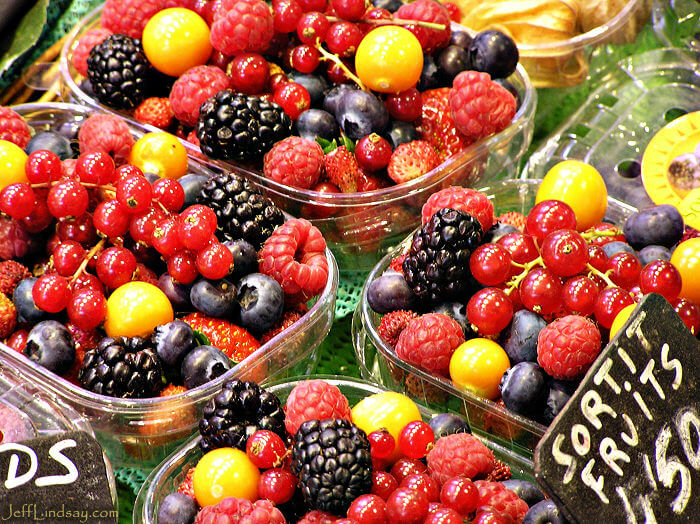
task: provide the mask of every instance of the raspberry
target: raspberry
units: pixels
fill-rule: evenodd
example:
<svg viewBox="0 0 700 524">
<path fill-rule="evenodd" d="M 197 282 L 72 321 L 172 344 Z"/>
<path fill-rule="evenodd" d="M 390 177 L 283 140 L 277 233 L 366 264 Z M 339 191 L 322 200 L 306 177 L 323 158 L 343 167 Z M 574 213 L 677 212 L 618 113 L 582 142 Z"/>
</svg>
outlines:
<svg viewBox="0 0 700 524">
<path fill-rule="evenodd" d="M 412 319 L 418 318 L 417 312 L 402 310 L 397 310 L 384 315 L 377 329 L 379 335 L 383 341 L 393 348 L 396 346 L 400 335 Z"/>
<path fill-rule="evenodd" d="M 199 116 L 199 109 L 202 103 L 219 92 L 231 86 L 231 79 L 219 67 L 207 65 L 201 65 L 189 69 L 175 81 L 170 93 L 170 104 L 175 116 L 179 121 L 188 126 L 196 126 Z"/>
<path fill-rule="evenodd" d="M 296 136 L 290 136 L 276 143 L 273 147 L 264 157 L 264 175 L 268 178 L 288 186 L 309 189 L 317 183 L 323 166 L 324 154 L 322 149 L 318 143 Z"/>
<path fill-rule="evenodd" d="M 213 47 L 225 55 L 232 56 L 247 52 L 260 53 L 266 51 L 274 34 L 273 23 L 273 17 L 267 4 L 261 0 L 223 0 L 214 16 L 214 20 L 211 26 L 210 40 Z"/>
<path fill-rule="evenodd" d="M 185 494 L 189 496 L 194 499 L 196 499 L 193 486 L 193 479 L 195 468 L 191 466 L 188 470 L 184 479 L 177 489 L 177 492 Z"/>
<path fill-rule="evenodd" d="M 426 22 L 430 22 L 444 25 L 445 29 L 441 30 L 431 29 L 415 25 L 410 25 L 404 26 L 408 29 L 417 37 L 425 53 L 430 53 L 435 50 L 447 46 L 450 40 L 451 33 L 450 18 L 448 11 L 439 3 L 432 0 L 417 0 L 409 4 L 402 5 L 396 12 L 396 18 L 408 20 L 414 20 Z"/>
<path fill-rule="evenodd" d="M 286 299 L 289 304 L 304 302 L 320 293 L 326 285 L 328 277 L 328 261 L 325 255 L 326 243 L 320 231 L 308 221 L 304 219 L 291 219 L 276 229 L 267 240 L 258 255 L 260 272 L 272 277 L 279 282 L 285 293 Z"/>
<path fill-rule="evenodd" d="M 0 217 L 0 260 L 9 260 L 24 257 L 29 250 L 31 237 L 28 232 L 16 221 L 6 217 Z"/>
<path fill-rule="evenodd" d="M 495 460 L 492 451 L 483 444 L 478 438 L 466 433 L 456 433 L 439 438 L 427 456 L 428 470 L 433 478 L 442 485 L 451 478 L 461 476 L 471 479 L 480 476 L 487 476 L 493 469 Z"/>
<path fill-rule="evenodd" d="M 87 59 L 93 47 L 101 42 L 113 33 L 110 30 L 104 27 L 98 27 L 87 32 L 79 39 L 73 51 L 71 63 L 77 72 L 84 76 L 87 76 Z"/>
<path fill-rule="evenodd" d="M 331 514 L 316 510 L 314 510 L 307 513 L 299 520 L 297 524 L 333 524 L 339 519 Z"/>
<path fill-rule="evenodd" d="M 453 319 L 444 314 L 436 313 L 429 313 L 411 320 L 399 336 L 396 346 L 396 352 L 399 357 L 424 369 L 446 375 L 448 373 L 450 359 L 456 348 L 465 341 L 462 327 Z"/>
<path fill-rule="evenodd" d="M 154 127 L 165 130 L 171 125 L 173 118 L 173 112 L 168 98 L 151 97 L 144 100 L 134 111 L 134 117 L 137 121 L 154 126 Z"/>
<path fill-rule="evenodd" d="M 403 274 L 403 262 L 409 254 L 406 252 L 392 259 L 389 265 L 389 268 L 399 273 Z"/>
<path fill-rule="evenodd" d="M 512 211 L 500 215 L 496 221 L 513 226 L 521 232 L 524 231 L 527 218 L 521 213 Z"/>
<path fill-rule="evenodd" d="M 570 380 L 584 374 L 595 360 L 601 349 L 601 334 L 593 322 L 584 317 L 576 315 L 568 315 L 554 321 L 543 328 L 539 333 L 537 346 L 538 364 L 550 375 L 556 379 Z"/>
<path fill-rule="evenodd" d="M 511 517 L 516 524 L 522 523 L 523 519 L 529 508 L 526 502 L 518 497 L 516 493 L 508 489 L 499 482 L 493 482 L 485 480 L 474 481 L 479 493 L 479 506 L 489 506 L 499 512 L 507 514 Z"/>
<path fill-rule="evenodd" d="M 479 222 L 484 232 L 491 228 L 495 224 L 493 204 L 484 194 L 472 189 L 458 186 L 453 186 L 441 190 L 431 195 L 423 206 L 422 211 L 422 224 L 425 225 L 439 209 L 449 208 L 466 212 L 475 217 Z"/>
<path fill-rule="evenodd" d="M 81 154 L 100 151 L 112 155 L 116 163 L 120 164 L 127 161 L 134 141 L 128 126 L 122 119 L 113 115 L 100 114 L 90 116 L 81 126 L 78 137 Z"/>
<path fill-rule="evenodd" d="M 336 418 L 351 420 L 351 411 L 347 399 L 337 387 L 322 380 L 312 380 L 299 382 L 291 392 L 284 407 L 285 416 L 285 425 L 288 433 L 294 435 L 302 424 L 308 420 L 317 419 L 321 420 L 325 419 Z"/>
<path fill-rule="evenodd" d="M 141 39 L 144 27 L 150 18 L 163 8 L 163 0 L 106 0 L 101 16 L 101 26 L 108 29 L 113 33 L 126 35 L 132 38 Z"/>
<path fill-rule="evenodd" d="M 453 82 L 453 87 L 448 98 L 451 115 L 456 126 L 464 135 L 474 140 L 478 140 L 494 133 L 498 133 L 509 125 L 516 111 L 516 100 L 510 92 L 498 84 L 492 81 L 488 74 L 474 71 L 463 71 L 456 76 Z"/>
<path fill-rule="evenodd" d="M 17 311 L 12 300 L 8 298 L 8 296 L 4 294 L 0 294 L 0 340 L 3 340 L 11 335 L 16 327 L 17 319 Z"/>
<path fill-rule="evenodd" d="M 508 480 L 512 478 L 510 467 L 501 460 L 495 460 L 494 470 L 487 476 L 486 480 L 493 481 L 493 482 L 500 481 Z"/>
<path fill-rule="evenodd" d="M 5 140 L 13 143 L 24 150 L 31 137 L 31 131 L 29 126 L 21 116 L 8 107 L 0 107 L 0 140 Z"/>
<path fill-rule="evenodd" d="M 216 505 L 204 507 L 198 514 L 195 520 L 195 524 L 284 524 L 287 522 L 281 512 L 267 500 L 258 500 L 253 503 L 245 499 L 240 499 L 233 497 L 229 497 L 224 499 Z"/>
<path fill-rule="evenodd" d="M 263 334 L 260 338 L 261 345 L 266 343 L 270 340 L 290 327 L 304 316 L 307 310 L 304 304 L 300 304 L 294 309 L 285 311 L 283 317 L 268 331 Z"/>
<path fill-rule="evenodd" d="M 0 293 L 4 293 L 11 296 L 19 282 L 24 279 L 32 276 L 28 269 L 20 263 L 13 260 L 9 260 L 0 262 Z"/>
</svg>

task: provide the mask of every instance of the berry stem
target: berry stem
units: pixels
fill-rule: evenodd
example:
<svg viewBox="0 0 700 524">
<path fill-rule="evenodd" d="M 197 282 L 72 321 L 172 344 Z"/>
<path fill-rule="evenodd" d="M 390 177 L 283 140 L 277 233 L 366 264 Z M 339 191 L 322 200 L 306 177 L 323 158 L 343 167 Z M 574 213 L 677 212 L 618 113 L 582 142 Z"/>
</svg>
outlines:
<svg viewBox="0 0 700 524">
<path fill-rule="evenodd" d="M 317 41 L 315 46 L 319 51 L 322 56 L 322 59 L 329 60 L 333 62 L 341 68 L 345 74 L 359 86 L 362 90 L 367 91 L 368 90 L 357 76 L 349 70 L 349 68 L 335 55 L 329 52 L 323 48 L 321 44 Z"/>
<path fill-rule="evenodd" d="M 103 247 L 106 242 L 107 238 L 102 238 L 96 245 L 92 247 L 83 260 L 78 268 L 71 278 L 70 282 L 71 284 L 76 281 L 79 276 L 83 273 L 88 264 L 90 259 Z"/>
<path fill-rule="evenodd" d="M 586 266 L 589 271 L 589 273 L 597 276 L 603 280 L 607 285 L 609 287 L 617 287 L 615 283 L 608 277 L 608 274 L 612 272 L 612 269 L 604 273 L 600 271 L 593 266 L 589 262 Z"/>
<path fill-rule="evenodd" d="M 616 236 L 622 234 L 622 233 L 619 229 L 615 228 L 616 229 L 607 229 L 603 231 L 594 230 L 581 233 L 579 234 L 589 243 L 593 240 L 598 238 L 611 237 Z"/>
<path fill-rule="evenodd" d="M 518 288 L 521 282 L 527 275 L 532 268 L 538 266 L 545 266 L 541 256 L 538 256 L 537 258 L 525 264 L 521 264 L 513 262 L 510 264 L 523 268 L 523 271 L 517 275 L 513 276 L 507 283 L 506 289 L 504 291 L 505 294 L 509 296 L 513 290 Z"/>
</svg>

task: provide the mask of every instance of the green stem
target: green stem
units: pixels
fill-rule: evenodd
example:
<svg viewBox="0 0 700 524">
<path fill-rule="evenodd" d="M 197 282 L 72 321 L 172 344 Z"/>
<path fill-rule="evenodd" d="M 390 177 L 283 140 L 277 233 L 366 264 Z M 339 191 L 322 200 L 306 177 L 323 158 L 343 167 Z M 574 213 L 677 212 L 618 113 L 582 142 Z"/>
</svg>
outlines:
<svg viewBox="0 0 700 524">
<path fill-rule="evenodd" d="M 543 266 L 544 264 L 541 255 L 535 259 L 525 264 L 518 264 L 520 263 L 511 262 L 512 265 L 523 268 L 523 271 L 517 275 L 513 276 L 507 283 L 506 288 L 503 292 L 507 295 L 511 295 L 512 291 L 518 288 L 521 282 L 527 275 L 532 268 L 538 266 Z"/>
</svg>

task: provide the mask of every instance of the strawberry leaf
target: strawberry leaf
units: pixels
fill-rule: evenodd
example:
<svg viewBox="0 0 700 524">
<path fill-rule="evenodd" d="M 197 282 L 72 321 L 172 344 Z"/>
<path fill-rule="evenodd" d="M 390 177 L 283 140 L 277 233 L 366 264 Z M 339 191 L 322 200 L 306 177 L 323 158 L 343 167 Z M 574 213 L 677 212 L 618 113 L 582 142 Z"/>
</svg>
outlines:
<svg viewBox="0 0 700 524">
<path fill-rule="evenodd" d="M 320 137 L 316 137 L 316 141 L 321 147 L 323 151 L 324 155 L 329 153 L 334 150 L 338 147 L 336 140 L 334 139 L 330 141 L 326 139 Z"/>
<path fill-rule="evenodd" d="M 341 133 L 341 140 L 342 144 L 340 145 L 343 145 L 347 148 L 350 153 L 354 153 L 355 149 L 355 143 L 343 133 Z"/>
<path fill-rule="evenodd" d="M 211 341 L 209 339 L 204 333 L 200 331 L 195 329 L 194 331 L 193 329 L 194 337 L 194 338 L 198 345 L 211 345 Z"/>
</svg>

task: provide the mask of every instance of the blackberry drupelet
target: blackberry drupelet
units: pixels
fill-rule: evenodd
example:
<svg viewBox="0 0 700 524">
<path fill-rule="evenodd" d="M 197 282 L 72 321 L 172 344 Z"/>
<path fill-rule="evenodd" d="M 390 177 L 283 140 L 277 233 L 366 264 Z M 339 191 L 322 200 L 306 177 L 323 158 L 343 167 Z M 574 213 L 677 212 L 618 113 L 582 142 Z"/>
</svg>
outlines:
<svg viewBox="0 0 700 524">
<path fill-rule="evenodd" d="M 164 387 L 164 380 L 161 362 L 154 347 L 149 339 L 138 337 L 127 338 L 123 337 L 110 338 L 106 337 L 101 340 L 97 347 L 86 352 L 78 377 L 79 381 L 84 388 L 99 394 L 122 398 L 145 398 L 154 397 Z"/>
<path fill-rule="evenodd" d="M 360 495 L 370 493 L 373 481 L 370 445 L 365 433 L 349 421 L 342 419 L 328 419 L 324 420 L 311 420 L 302 424 L 294 437 L 294 444 L 292 450 L 292 470 L 299 478 L 304 500 L 309 507 L 337 515 L 344 515 L 352 502 Z"/>
<path fill-rule="evenodd" d="M 244 450 L 248 437 L 259 430 L 268 430 L 278 434 L 284 441 L 287 437 L 284 425 L 284 414 L 280 400 L 273 393 L 263 390 L 254 382 L 244 382 L 237 380 L 233 380 L 224 384 L 221 392 L 211 399 L 203 411 L 203 416 L 199 424 L 199 430 L 202 437 L 200 445 L 205 453 L 214 449 L 224 447 L 232 447 Z"/>
<path fill-rule="evenodd" d="M 140 40 L 119 34 L 113 34 L 92 49 L 87 61 L 88 67 L 88 77 L 94 94 L 100 102 L 117 109 L 131 109 L 137 106 L 146 98 L 148 81 L 151 74 L 150 65 L 142 49 Z"/>
<path fill-rule="evenodd" d="M 214 210 L 217 216 L 217 235 L 220 241 L 243 239 L 249 242 L 258 250 L 264 242 L 278 226 L 285 222 L 284 216 L 282 212 L 270 199 L 265 197 L 246 180 L 232 173 L 215 175 L 205 183 L 198 198 L 198 202 L 207 206 Z"/>
<path fill-rule="evenodd" d="M 269 151 L 275 143 L 291 135 L 292 125 L 291 119 L 278 104 L 255 97 L 235 93 L 229 89 L 221 91 L 204 102 L 200 108 L 200 113 L 196 131 L 201 150 L 210 157 L 219 159 L 238 160 L 253 158 Z"/>
<path fill-rule="evenodd" d="M 439 211 L 418 231 L 414 235 L 408 255 L 403 263 L 403 270 L 406 281 L 418 297 L 434 303 L 450 299 L 465 299 L 476 284 L 471 274 L 469 263 L 471 254 L 481 243 L 483 232 L 479 222 L 475 217 L 462 211 L 447 208 Z"/>
</svg>

